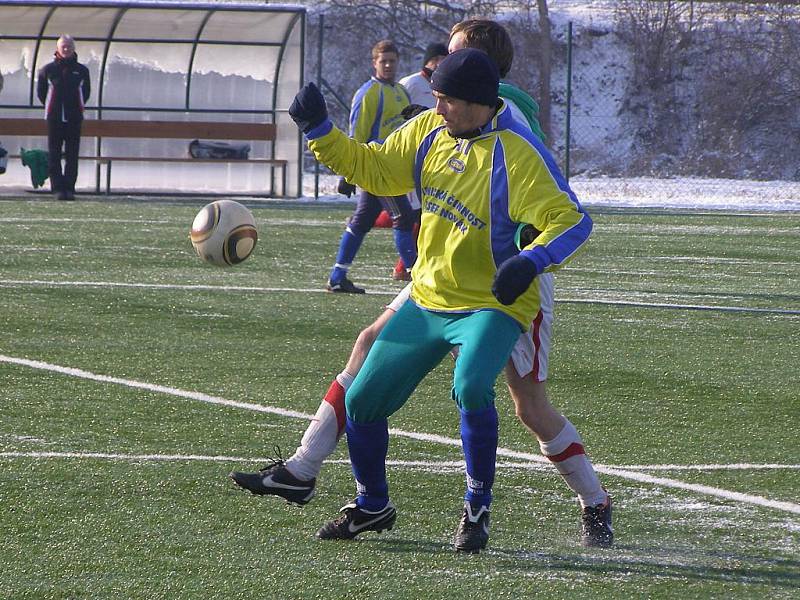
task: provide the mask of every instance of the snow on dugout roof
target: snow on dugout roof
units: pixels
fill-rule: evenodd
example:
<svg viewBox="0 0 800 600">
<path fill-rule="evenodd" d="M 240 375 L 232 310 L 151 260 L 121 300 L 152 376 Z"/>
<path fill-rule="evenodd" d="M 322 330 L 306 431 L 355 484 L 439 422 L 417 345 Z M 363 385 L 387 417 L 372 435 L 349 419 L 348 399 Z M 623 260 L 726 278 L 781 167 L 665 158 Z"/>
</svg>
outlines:
<svg viewBox="0 0 800 600">
<path fill-rule="evenodd" d="M 295 196 L 300 193 L 301 138 L 286 111 L 303 81 L 305 10 L 304 6 L 243 4 L 212 2 L 80 0 L 76 1 L 4 0 L 0 5 L 0 70 L 5 84 L 0 92 L 0 112 L 9 117 L 40 117 L 42 109 L 35 92 L 36 72 L 51 60 L 57 38 L 66 32 L 75 38 L 79 60 L 91 70 L 92 94 L 87 105 L 87 117 L 153 120 L 209 120 L 277 123 L 278 139 L 272 144 L 254 145 L 252 154 L 289 160 L 287 195 Z M 253 184 L 225 191 L 248 193 L 264 189 L 263 168 L 237 166 L 253 170 L 251 177 L 236 175 L 233 182 Z M 104 140 L 103 154 L 111 154 L 113 143 L 124 143 L 128 154 L 137 147 L 146 156 L 157 143 L 161 149 L 165 141 Z M 115 168 L 114 187 L 127 187 L 124 174 Z M 142 181 L 139 175 L 131 175 L 130 183 Z"/>
</svg>

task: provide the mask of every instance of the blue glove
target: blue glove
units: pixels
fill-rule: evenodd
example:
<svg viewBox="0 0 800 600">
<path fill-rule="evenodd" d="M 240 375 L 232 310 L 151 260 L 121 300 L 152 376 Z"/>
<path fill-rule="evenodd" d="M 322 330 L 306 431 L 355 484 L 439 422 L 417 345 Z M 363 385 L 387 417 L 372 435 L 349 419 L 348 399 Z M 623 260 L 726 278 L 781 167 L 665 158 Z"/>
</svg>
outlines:
<svg viewBox="0 0 800 600">
<path fill-rule="evenodd" d="M 346 181 L 347 180 L 343 177 L 339 179 L 337 189 L 338 193 L 345 195 L 349 198 L 355 192 L 356 186 Z"/>
<path fill-rule="evenodd" d="M 538 273 L 536 265 L 529 259 L 521 255 L 517 255 L 508 259 L 502 263 L 496 273 L 492 287 L 492 293 L 502 305 L 512 305 L 529 287 Z"/>
<path fill-rule="evenodd" d="M 297 94 L 289 109 L 289 114 L 300 129 L 306 134 L 324 122 L 328 117 L 328 113 L 324 98 L 317 86 L 313 82 L 304 86 Z"/>
</svg>

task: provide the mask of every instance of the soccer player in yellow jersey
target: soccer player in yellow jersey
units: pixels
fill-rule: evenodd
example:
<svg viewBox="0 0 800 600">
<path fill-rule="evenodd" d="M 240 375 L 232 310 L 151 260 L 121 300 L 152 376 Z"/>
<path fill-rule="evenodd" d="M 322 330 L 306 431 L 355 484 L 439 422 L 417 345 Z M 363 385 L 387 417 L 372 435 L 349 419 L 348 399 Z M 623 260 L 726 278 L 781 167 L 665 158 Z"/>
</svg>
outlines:
<svg viewBox="0 0 800 600">
<path fill-rule="evenodd" d="M 388 447 L 388 417 L 401 407 L 424 376 L 454 348 L 459 347 L 451 393 L 459 409 L 467 475 L 464 511 L 455 539 L 456 550 L 474 552 L 486 547 L 497 440 L 497 413 L 494 406 L 494 380 L 507 361 L 520 332 L 528 328 L 540 305 L 539 287 L 530 285 L 537 276 L 567 262 L 587 239 L 593 225 L 542 143 L 514 118 L 498 96 L 499 75 L 496 65 L 481 51 L 466 49 L 454 52 L 440 64 L 431 82 L 438 105 L 403 125 L 381 145 L 357 143 L 331 125 L 320 91 L 311 83 L 298 93 L 289 113 L 309 139 L 309 145 L 319 159 L 344 177 L 381 195 L 401 194 L 415 187 L 424 205 L 417 262 L 414 267 L 411 301 L 404 304 L 384 327 L 348 392 L 346 430 L 358 495 L 339 518 L 323 526 L 317 534 L 322 539 L 351 538 L 363 531 L 387 529 L 393 525 L 397 512 L 389 499 L 384 462 Z M 519 253 L 513 240 L 520 224 L 532 224 L 541 234 Z"/>
<path fill-rule="evenodd" d="M 540 309 L 528 331 L 522 333 L 505 368 L 506 377 L 519 419 L 537 438 L 541 452 L 549 458 L 568 486 L 577 494 L 581 509 L 581 543 L 587 546 L 609 546 L 614 541 L 611 526 L 611 499 L 602 486 L 585 451 L 580 435 L 572 423 L 552 406 L 547 397 L 546 385 L 553 316 L 553 274 L 545 273 L 536 278 L 535 283 L 540 289 Z M 231 477 L 237 485 L 259 495 L 276 495 L 303 506 L 314 496 L 316 481 L 324 460 L 334 451 L 345 426 L 345 394 L 362 366 L 373 343 L 387 322 L 409 298 L 410 284 L 389 304 L 377 320 L 360 333 L 344 369 L 332 382 L 314 418 L 307 428 L 295 453 L 285 462 L 279 458 L 257 473 L 233 472 Z M 468 47 L 484 50 L 495 63 L 502 78 L 510 71 L 513 60 L 513 43 L 503 25 L 488 19 L 474 18 L 460 22 L 452 28 L 449 44 L 449 52 Z M 501 83 L 499 93 L 520 122 L 528 124 L 534 134 L 541 138 L 535 101 L 513 86 Z M 530 243 L 529 236 L 523 236 L 521 247 Z"/>
<path fill-rule="evenodd" d="M 399 54 L 396 44 L 388 40 L 382 40 L 372 48 L 373 76 L 357 90 L 352 100 L 350 116 L 350 136 L 358 142 L 379 144 L 404 121 L 401 111 L 409 105 L 409 96 L 404 87 L 396 82 Z M 395 246 L 405 265 L 412 266 L 416 258 L 416 246 L 413 231 L 416 215 L 405 193 L 380 196 L 363 189 L 358 198 L 356 207 L 341 238 L 335 262 L 326 285 L 328 291 L 339 293 L 364 293 L 364 289 L 354 285 L 347 275 L 361 245 L 381 211 L 385 210 L 391 215 Z M 343 178 L 339 182 L 338 191 L 349 197 L 355 190 L 355 186 Z"/>
</svg>

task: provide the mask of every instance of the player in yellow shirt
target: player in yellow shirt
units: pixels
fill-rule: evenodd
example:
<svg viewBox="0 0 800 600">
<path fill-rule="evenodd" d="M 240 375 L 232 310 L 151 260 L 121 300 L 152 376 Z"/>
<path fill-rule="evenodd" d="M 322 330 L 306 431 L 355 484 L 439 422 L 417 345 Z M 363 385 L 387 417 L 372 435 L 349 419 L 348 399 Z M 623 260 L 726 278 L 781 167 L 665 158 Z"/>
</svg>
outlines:
<svg viewBox="0 0 800 600">
<path fill-rule="evenodd" d="M 322 96 L 313 84 L 302 89 L 289 112 L 306 134 L 317 157 L 341 175 L 379 194 L 398 194 L 415 187 L 424 203 L 417 262 L 414 267 L 411 299 L 387 322 L 346 397 L 348 446 L 358 487 L 358 498 L 344 509 L 344 515 L 318 531 L 320 538 L 351 538 L 363 531 L 392 527 L 397 513 L 389 500 L 384 461 L 388 445 L 388 416 L 400 408 L 423 377 L 454 347 L 459 346 L 452 392 L 461 414 L 461 430 L 467 469 L 467 487 L 464 512 L 455 541 L 456 550 L 477 551 L 486 546 L 497 440 L 497 422 L 493 385 L 521 331 L 528 327 L 539 306 L 538 286 L 530 286 L 536 276 L 565 264 L 588 238 L 592 224 L 541 142 L 516 120 L 497 95 L 498 69 L 483 52 L 468 49 L 455 52 L 442 62 L 432 78 L 438 107 L 407 122 L 381 145 L 363 145 L 349 139 L 329 122 Z M 541 234 L 519 254 L 513 240 L 520 223 L 534 225 Z"/>
<path fill-rule="evenodd" d="M 397 72 L 399 53 L 395 43 L 383 39 L 372 48 L 373 76 L 357 90 L 352 100 L 349 124 L 351 137 L 360 143 L 382 143 L 388 135 L 405 121 L 401 111 L 409 105 L 409 96 L 404 87 L 395 82 Z M 416 216 L 405 193 L 378 196 L 363 189 L 359 196 L 356 207 L 341 238 L 335 262 L 328 279 L 326 290 L 339 293 L 364 293 L 364 289 L 354 285 L 347 275 L 364 238 L 370 230 L 381 211 L 385 210 L 391 215 L 395 243 L 398 253 L 406 265 L 412 265 L 416 259 L 416 246 L 413 231 Z M 356 190 L 353 184 L 342 178 L 337 190 L 348 197 Z"/>
</svg>

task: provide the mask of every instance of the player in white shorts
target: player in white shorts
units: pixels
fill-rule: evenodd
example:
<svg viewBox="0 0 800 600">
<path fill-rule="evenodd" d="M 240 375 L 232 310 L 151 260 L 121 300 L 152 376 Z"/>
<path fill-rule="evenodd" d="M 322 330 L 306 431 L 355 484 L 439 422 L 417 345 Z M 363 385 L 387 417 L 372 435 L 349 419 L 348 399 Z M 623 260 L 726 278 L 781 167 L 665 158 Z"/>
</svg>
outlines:
<svg viewBox="0 0 800 600">
<path fill-rule="evenodd" d="M 573 424 L 554 408 L 547 397 L 546 384 L 553 320 L 553 274 L 545 273 L 536 278 L 533 285 L 539 285 L 541 308 L 528 331 L 520 335 L 505 369 L 507 385 L 514 403 L 517 417 L 536 438 L 542 454 L 550 460 L 569 487 L 577 496 L 581 506 L 581 542 L 587 546 L 610 546 L 614 540 L 611 525 L 611 498 L 602 486 L 591 462 L 585 452 L 581 438 Z M 412 284 L 408 284 L 392 301 L 378 318 L 359 334 L 344 370 L 333 380 L 294 454 L 285 461 L 279 457 L 257 473 L 232 472 L 230 476 L 237 485 L 259 495 L 276 495 L 296 504 L 304 505 L 314 496 L 316 480 L 324 461 L 335 449 L 345 427 L 345 394 L 362 366 L 373 343 L 389 319 L 408 299 Z M 513 58 L 513 44 L 502 25 L 487 19 L 469 19 L 454 26 L 451 33 L 449 51 L 469 46 L 483 50 L 498 64 L 501 76 L 508 72 Z M 515 95 L 525 95 L 521 90 L 515 89 Z M 524 235 L 522 226 L 518 233 Z"/>
</svg>

